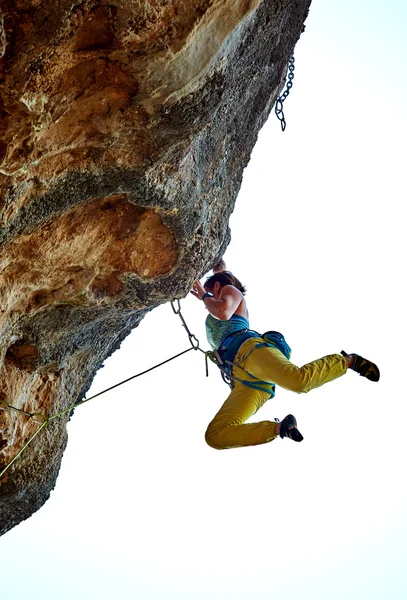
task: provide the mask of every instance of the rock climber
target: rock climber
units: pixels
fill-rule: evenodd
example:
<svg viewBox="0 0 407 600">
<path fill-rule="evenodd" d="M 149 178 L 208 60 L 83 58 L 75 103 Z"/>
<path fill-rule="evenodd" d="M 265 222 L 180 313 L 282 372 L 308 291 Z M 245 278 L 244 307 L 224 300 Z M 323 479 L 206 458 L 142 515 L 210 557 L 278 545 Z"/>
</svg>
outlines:
<svg viewBox="0 0 407 600">
<path fill-rule="evenodd" d="M 213 275 L 209 276 L 203 286 L 198 280 L 194 282 L 191 292 L 196 298 L 202 300 L 209 313 L 206 320 L 206 330 L 208 341 L 218 359 L 218 365 L 226 376 L 232 389 L 230 394 L 207 428 L 205 436 L 206 442 L 215 449 L 222 449 L 255 445 L 270 442 L 278 436 L 299 442 L 304 439 L 297 427 L 295 416 L 289 414 L 282 420 L 245 423 L 249 418 L 259 410 L 269 398 L 274 396 L 276 385 L 298 393 L 308 392 L 345 374 L 349 368 L 372 381 L 379 382 L 380 374 L 378 366 L 358 355 L 345 353 L 328 355 L 299 367 L 290 362 L 290 348 L 282 335 L 277 332 L 268 332 L 262 336 L 249 328 L 249 315 L 244 295 L 246 290 L 239 280 L 227 269 L 223 259 L 213 268 Z"/>
</svg>

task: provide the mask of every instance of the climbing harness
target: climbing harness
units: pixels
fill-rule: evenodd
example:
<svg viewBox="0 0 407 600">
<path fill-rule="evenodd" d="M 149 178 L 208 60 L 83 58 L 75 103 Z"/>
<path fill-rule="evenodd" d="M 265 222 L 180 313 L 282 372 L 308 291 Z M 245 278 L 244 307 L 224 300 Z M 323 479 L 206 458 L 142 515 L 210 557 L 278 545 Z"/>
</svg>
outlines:
<svg viewBox="0 0 407 600">
<path fill-rule="evenodd" d="M 217 365 L 221 372 L 222 379 L 232 390 L 236 381 L 250 388 L 265 392 L 270 394 L 270 397 L 274 397 L 275 393 L 275 385 L 262 381 L 242 367 L 240 365 L 254 350 L 267 345 L 261 343 L 249 350 L 237 363 L 232 361 L 227 360 L 222 357 L 218 350 L 207 352 L 208 358 Z M 233 369 L 236 368 L 240 370 L 253 380 L 253 381 L 244 380 L 233 374 Z"/>
<path fill-rule="evenodd" d="M 219 349 L 207 353 L 211 359 L 220 368 L 223 381 L 228 384 L 232 390 L 236 381 L 248 387 L 269 393 L 271 398 L 275 396 L 275 384 L 265 381 L 259 379 L 241 366 L 241 365 L 251 354 L 254 350 L 264 347 L 273 347 L 279 350 L 289 360 L 292 351 L 281 332 L 271 331 L 261 334 L 253 330 L 244 329 L 233 333 L 228 336 Z M 256 344 L 236 363 L 234 359 L 237 350 L 232 350 L 233 360 L 229 360 L 228 355 L 231 345 L 231 339 L 248 332 L 256 333 L 256 337 L 261 338 L 265 341 Z M 238 369 L 251 379 L 251 381 L 241 379 L 233 374 L 233 369 Z M 242 343 L 248 339 L 247 337 Z"/>
<path fill-rule="evenodd" d="M 277 117 L 280 121 L 282 131 L 284 131 L 286 127 L 286 122 L 283 109 L 283 103 L 288 96 L 293 85 L 295 64 L 294 53 L 289 60 L 287 81 L 285 90 L 277 99 L 275 105 L 275 113 Z"/>
</svg>

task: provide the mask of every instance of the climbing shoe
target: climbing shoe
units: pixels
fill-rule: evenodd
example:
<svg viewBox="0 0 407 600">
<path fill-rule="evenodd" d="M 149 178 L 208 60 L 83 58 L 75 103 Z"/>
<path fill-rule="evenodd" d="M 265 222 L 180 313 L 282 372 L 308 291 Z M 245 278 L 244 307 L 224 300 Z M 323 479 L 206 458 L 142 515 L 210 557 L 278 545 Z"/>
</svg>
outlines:
<svg viewBox="0 0 407 600">
<path fill-rule="evenodd" d="M 297 422 L 295 418 L 292 414 L 289 414 L 281 421 L 280 426 L 280 434 L 279 434 L 281 438 L 287 437 L 297 442 L 301 442 L 304 438 L 297 428 Z M 277 423 L 279 421 L 276 419 Z"/>
<path fill-rule="evenodd" d="M 342 350 L 341 353 L 344 357 L 350 356 L 354 356 L 354 362 L 350 368 L 358 373 L 362 376 L 374 382 L 378 382 L 380 378 L 380 372 L 377 365 L 366 359 L 356 354 L 348 354 Z"/>
</svg>

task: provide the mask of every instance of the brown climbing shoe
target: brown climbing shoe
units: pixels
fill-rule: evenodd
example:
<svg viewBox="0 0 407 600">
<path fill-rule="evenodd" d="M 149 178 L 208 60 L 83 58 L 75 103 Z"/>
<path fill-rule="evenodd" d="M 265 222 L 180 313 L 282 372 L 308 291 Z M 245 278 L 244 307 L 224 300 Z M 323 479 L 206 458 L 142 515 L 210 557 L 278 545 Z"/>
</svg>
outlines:
<svg viewBox="0 0 407 600">
<path fill-rule="evenodd" d="M 344 357 L 350 356 L 354 356 L 354 362 L 350 368 L 358 373 L 362 376 L 374 382 L 378 382 L 380 378 L 380 372 L 377 365 L 366 359 L 354 353 L 352 354 L 348 354 L 342 350 L 341 353 Z"/>
<path fill-rule="evenodd" d="M 281 438 L 287 437 L 297 442 L 301 442 L 304 438 L 297 428 L 297 422 L 295 418 L 292 414 L 288 414 L 281 422 L 280 425 L 280 434 L 279 434 Z M 279 421 L 276 419 L 277 423 Z"/>
</svg>

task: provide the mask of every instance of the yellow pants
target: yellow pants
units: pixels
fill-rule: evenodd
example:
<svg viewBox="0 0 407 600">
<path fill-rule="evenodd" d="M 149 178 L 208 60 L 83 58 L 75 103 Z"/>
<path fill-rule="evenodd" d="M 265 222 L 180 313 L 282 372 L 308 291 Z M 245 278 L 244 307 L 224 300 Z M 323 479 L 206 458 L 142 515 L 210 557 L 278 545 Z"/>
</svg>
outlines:
<svg viewBox="0 0 407 600">
<path fill-rule="evenodd" d="M 344 357 L 339 354 L 329 355 L 309 363 L 299 368 L 293 364 L 277 349 L 270 347 L 263 347 L 252 350 L 255 345 L 264 341 L 259 338 L 251 338 L 241 345 L 233 362 L 238 363 L 248 352 L 253 351 L 239 364 L 243 369 L 263 381 L 269 382 L 298 393 L 305 393 L 345 374 L 347 370 L 347 363 Z M 206 442 L 215 449 L 222 449 L 262 444 L 272 441 L 276 436 L 276 422 L 267 421 L 245 424 L 248 419 L 260 409 L 270 396 L 269 393 L 251 388 L 236 381 L 234 387 L 229 396 L 207 428 L 205 436 Z M 240 369 L 234 366 L 233 375 L 243 380 L 254 381 Z"/>
</svg>

